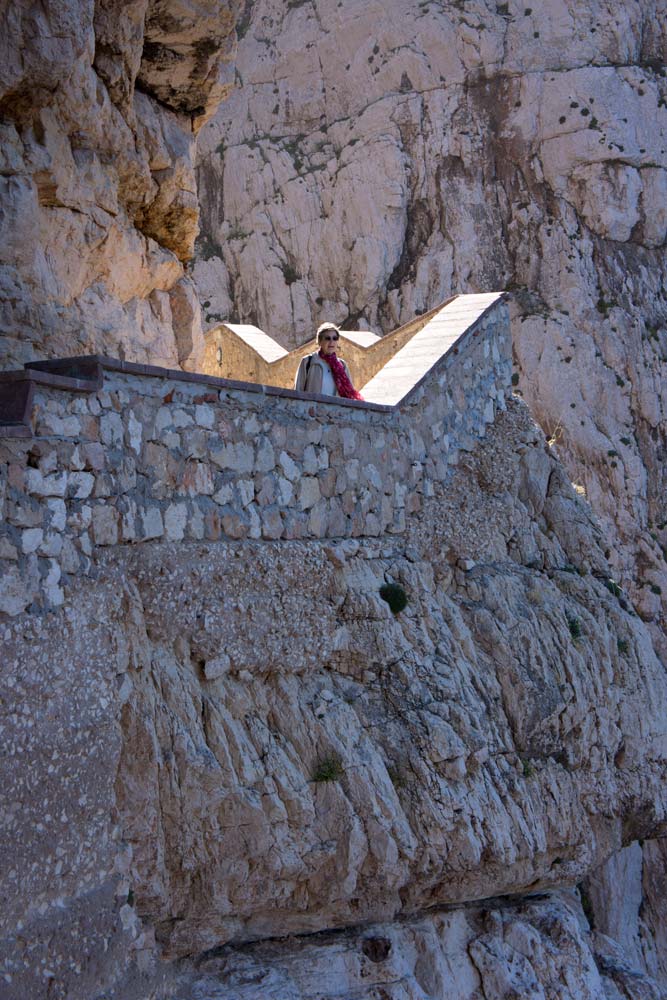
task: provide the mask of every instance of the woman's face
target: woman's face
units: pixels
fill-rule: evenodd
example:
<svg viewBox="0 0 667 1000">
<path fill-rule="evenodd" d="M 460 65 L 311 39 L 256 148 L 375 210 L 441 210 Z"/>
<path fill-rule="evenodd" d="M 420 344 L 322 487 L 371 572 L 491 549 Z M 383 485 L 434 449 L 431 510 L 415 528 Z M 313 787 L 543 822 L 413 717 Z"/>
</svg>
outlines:
<svg viewBox="0 0 667 1000">
<path fill-rule="evenodd" d="M 338 345 L 339 335 L 333 330 L 326 330 L 322 335 L 320 342 L 320 346 L 323 354 L 328 355 L 335 353 Z"/>
</svg>

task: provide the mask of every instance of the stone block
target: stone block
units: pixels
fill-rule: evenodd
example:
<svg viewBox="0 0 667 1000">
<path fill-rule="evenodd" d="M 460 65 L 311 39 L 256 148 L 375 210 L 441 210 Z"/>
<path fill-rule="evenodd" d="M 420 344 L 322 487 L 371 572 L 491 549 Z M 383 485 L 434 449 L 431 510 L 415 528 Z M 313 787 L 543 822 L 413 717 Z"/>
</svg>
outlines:
<svg viewBox="0 0 667 1000">
<path fill-rule="evenodd" d="M 323 474 L 319 476 L 321 494 L 325 497 L 330 498 L 334 496 L 336 492 L 336 485 L 337 475 L 335 470 L 329 467 Z"/>
<path fill-rule="evenodd" d="M 27 588 L 26 583 L 18 567 L 13 565 L 8 568 L 2 567 L 0 571 L 0 611 L 11 616 L 15 616 L 21 613 L 31 603 L 32 597 Z"/>
<path fill-rule="evenodd" d="M 172 541 L 182 540 L 184 538 L 188 515 L 187 503 L 173 503 L 168 506 L 164 513 L 164 533 L 167 540 Z"/>
<path fill-rule="evenodd" d="M 204 513 L 198 505 L 194 503 L 191 507 L 187 528 L 188 537 L 197 540 L 202 540 L 205 536 L 205 520 Z"/>
<path fill-rule="evenodd" d="M 28 528 L 22 532 L 21 539 L 21 549 L 24 554 L 28 554 L 37 550 L 43 541 L 44 533 L 41 528 Z"/>
<path fill-rule="evenodd" d="M 341 537 L 347 535 L 348 522 L 340 502 L 336 497 L 329 502 L 328 537 Z"/>
<path fill-rule="evenodd" d="M 154 428 L 154 437 L 161 438 L 165 430 L 173 425 L 172 414 L 172 409 L 168 406 L 160 406 L 155 417 Z"/>
<path fill-rule="evenodd" d="M 244 538 L 248 535 L 249 525 L 249 520 L 247 514 L 242 515 L 234 512 L 228 512 L 222 515 L 222 524 L 224 532 L 229 538 Z"/>
<path fill-rule="evenodd" d="M 121 416 L 115 412 L 109 412 L 101 414 L 100 421 L 100 438 L 103 444 L 110 448 L 121 448 L 123 444 L 124 434 L 124 430 Z"/>
<path fill-rule="evenodd" d="M 313 475 L 317 473 L 318 469 L 318 462 L 317 453 L 314 446 L 311 444 L 306 447 L 303 456 L 303 472 L 308 475 Z"/>
<path fill-rule="evenodd" d="M 68 496 L 74 499 L 86 499 L 91 495 L 95 482 L 95 478 L 90 472 L 78 471 L 68 473 L 68 486 L 67 490 Z"/>
<path fill-rule="evenodd" d="M 115 507 L 107 504 L 95 506 L 92 511 L 92 521 L 93 537 L 96 544 L 102 546 L 118 544 L 118 513 Z"/>
<path fill-rule="evenodd" d="M 164 533 L 164 527 L 162 514 L 160 508 L 155 507 L 145 509 L 141 514 L 142 535 L 144 539 L 148 539 L 162 537 Z"/>
<path fill-rule="evenodd" d="M 25 472 L 26 488 L 28 493 L 38 496 L 49 496 L 64 497 L 66 492 L 68 476 L 66 471 L 44 475 L 39 469 L 33 468 L 28 468 Z"/>
<path fill-rule="evenodd" d="M 261 515 L 262 529 L 262 537 L 269 539 L 277 539 L 282 536 L 284 528 L 283 521 L 279 510 L 275 507 L 269 507 L 264 510 Z"/>
<path fill-rule="evenodd" d="M 193 416 L 186 410 L 182 408 L 173 408 L 171 415 L 171 421 L 174 428 L 181 429 L 192 426 L 194 422 Z"/>
<path fill-rule="evenodd" d="M 276 502 L 276 477 L 272 474 L 259 477 L 256 483 L 257 493 L 257 501 L 260 506 L 267 506 Z"/>
<path fill-rule="evenodd" d="M 307 476 L 302 478 L 299 484 L 298 500 L 299 506 L 302 511 L 308 510 L 312 507 L 319 501 L 321 496 L 319 482 L 317 478 Z"/>
<path fill-rule="evenodd" d="M 130 498 L 123 498 L 119 503 L 118 507 L 120 514 L 120 536 L 123 542 L 135 541 L 137 537 L 137 526 L 136 522 L 137 514 L 137 506 L 135 501 Z"/>
<path fill-rule="evenodd" d="M 62 549 L 60 555 L 60 562 L 63 572 L 74 575 L 80 571 L 80 557 L 72 541 L 65 536 L 62 541 Z"/>
<path fill-rule="evenodd" d="M 279 504 L 284 507 L 289 506 L 292 500 L 294 489 L 292 483 L 287 479 L 281 476 L 277 481 L 276 497 Z"/>
<path fill-rule="evenodd" d="M 204 519 L 204 537 L 209 540 L 216 541 L 221 537 L 222 526 L 219 512 L 213 509 L 211 509 L 206 512 Z"/>
<path fill-rule="evenodd" d="M 219 505 L 224 506 L 232 502 L 234 495 L 233 483 L 229 482 L 222 485 L 213 496 L 213 500 Z"/>
<path fill-rule="evenodd" d="M 301 471 L 299 467 L 287 453 L 284 450 L 279 457 L 279 462 L 285 476 L 289 481 L 294 482 L 300 477 Z"/>
<path fill-rule="evenodd" d="M 127 445 L 138 455 L 140 454 L 142 445 L 143 433 L 142 425 L 135 415 L 134 411 L 130 410 L 127 421 L 127 428 L 126 437 Z"/>
<path fill-rule="evenodd" d="M 354 430 L 345 427 L 340 431 L 343 449 L 343 456 L 346 458 L 355 454 L 357 447 L 357 436 Z"/>
<path fill-rule="evenodd" d="M 49 532 L 45 534 L 39 548 L 40 554 L 48 557 L 58 559 L 62 550 L 63 542 L 63 538 L 61 534 L 56 532 Z"/>
<path fill-rule="evenodd" d="M 309 531 L 312 536 L 316 538 L 323 538 L 327 536 L 328 520 L 328 503 L 324 500 L 320 500 L 311 510 L 308 523 Z"/>
<path fill-rule="evenodd" d="M 255 472 L 270 472 L 275 468 L 276 462 L 274 450 L 268 438 L 263 436 L 259 440 L 257 444 L 255 462 Z"/>
<path fill-rule="evenodd" d="M 214 427 L 215 419 L 215 410 L 211 405 L 206 404 L 195 405 L 195 421 L 197 425 L 204 428 L 211 429 Z"/>
<path fill-rule="evenodd" d="M 192 497 L 200 495 L 212 495 L 214 491 L 214 485 L 213 476 L 210 467 L 206 464 L 201 462 L 191 461 L 186 464 L 181 484 L 183 491 Z"/>
<path fill-rule="evenodd" d="M 18 560 L 18 550 L 15 545 L 12 544 L 8 538 L 4 536 L 0 536 L 0 559 L 11 560 Z"/>
<path fill-rule="evenodd" d="M 100 471 L 105 468 L 106 460 L 105 450 L 99 442 L 90 442 L 81 446 L 81 451 L 84 463 L 84 468 L 93 471 Z"/>
<path fill-rule="evenodd" d="M 52 558 L 47 561 L 48 568 L 47 573 L 42 585 L 45 599 L 51 605 L 56 607 L 62 605 L 64 601 L 64 591 L 60 585 L 61 573 L 61 569 L 59 563 Z"/>
<path fill-rule="evenodd" d="M 223 469 L 228 469 L 240 473 L 249 473 L 253 471 L 254 463 L 254 451 L 253 446 L 245 442 L 225 444 L 222 448 L 211 451 L 211 460 L 219 467 Z"/>
<path fill-rule="evenodd" d="M 249 479 L 237 480 L 236 487 L 239 500 L 242 507 L 246 507 L 253 501 L 255 494 L 255 485 L 253 480 Z"/>
</svg>

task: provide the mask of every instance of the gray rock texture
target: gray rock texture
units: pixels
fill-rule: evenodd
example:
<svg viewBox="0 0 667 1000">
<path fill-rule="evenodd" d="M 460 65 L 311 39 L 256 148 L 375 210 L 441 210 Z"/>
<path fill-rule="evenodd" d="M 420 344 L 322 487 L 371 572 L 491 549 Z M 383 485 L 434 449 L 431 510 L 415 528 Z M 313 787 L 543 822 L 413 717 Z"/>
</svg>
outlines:
<svg viewBox="0 0 667 1000">
<path fill-rule="evenodd" d="M 58 4 L 23 3 L 3 5 L 0 50 L 0 202 L 3 206 L 0 221 L 0 364 L 3 369 L 32 358 L 99 352 L 173 366 L 195 366 L 202 349 L 201 317 L 191 281 L 183 272 L 197 232 L 198 207 L 194 173 L 194 142 L 197 129 L 229 90 L 235 41 L 236 1 L 178 5 L 144 0 L 67 0 Z"/>
<path fill-rule="evenodd" d="M 257 324 L 290 348 L 308 337 L 323 317 L 385 333 L 453 293 L 507 288 L 514 291 L 514 347 L 519 389 L 604 525 L 615 573 L 653 629 L 663 655 L 667 590 L 665 489 L 667 324 L 665 252 L 667 173 L 667 10 L 663 1 L 637 0 L 621 4 L 551 0 L 534 6 L 521 2 L 386 2 L 313 0 L 285 5 L 263 0 L 248 6 L 238 34 L 237 91 L 200 134 L 198 146 L 202 230 L 193 272 L 210 322 L 223 318 Z"/>
<path fill-rule="evenodd" d="M 3 620 L 3 724 L 11 738 L 3 782 L 6 840 L 14 846 L 5 873 L 2 941 L 6 997 L 91 997 L 92 984 L 106 996 L 265 998 L 367 996 L 396 998 L 505 996 L 605 997 L 606 979 L 654 990 L 626 997 L 659 996 L 658 987 L 623 958 L 611 938 L 594 942 L 553 890 L 574 886 L 622 846 L 666 833 L 667 679 L 645 626 L 604 583 L 608 572 L 598 530 L 521 403 L 513 403 L 408 520 L 403 536 L 345 540 L 156 541 L 98 551 L 90 578 L 69 583 L 62 607 L 42 616 L 29 611 Z M 407 608 L 394 616 L 378 591 L 388 581 L 404 588 Z M 511 916 L 493 896 L 547 893 L 534 903 L 519 899 Z M 284 939 L 338 928 L 344 936 L 330 940 Z M 481 900 L 485 915 L 445 909 Z M 226 946 L 226 951 L 192 966 L 192 957 Z M 359 933 L 351 928 L 390 921 L 392 926 Z M 262 939 L 268 950 L 237 949 Z"/>
</svg>

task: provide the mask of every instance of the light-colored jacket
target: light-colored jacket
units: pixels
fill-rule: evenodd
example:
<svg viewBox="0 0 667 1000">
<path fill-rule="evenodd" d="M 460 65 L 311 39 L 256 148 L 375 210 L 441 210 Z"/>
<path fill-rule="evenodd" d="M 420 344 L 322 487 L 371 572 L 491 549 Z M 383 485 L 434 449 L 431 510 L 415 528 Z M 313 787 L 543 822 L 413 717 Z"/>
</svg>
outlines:
<svg viewBox="0 0 667 1000">
<path fill-rule="evenodd" d="M 322 393 L 323 378 L 326 362 L 320 358 L 318 352 L 305 356 L 301 361 L 297 373 L 294 387 L 296 390 L 316 393 Z M 350 377 L 349 369 L 343 360 L 339 359 L 344 366 L 348 377 Z M 338 394 L 334 383 L 334 390 L 333 394 L 337 396 Z"/>
</svg>

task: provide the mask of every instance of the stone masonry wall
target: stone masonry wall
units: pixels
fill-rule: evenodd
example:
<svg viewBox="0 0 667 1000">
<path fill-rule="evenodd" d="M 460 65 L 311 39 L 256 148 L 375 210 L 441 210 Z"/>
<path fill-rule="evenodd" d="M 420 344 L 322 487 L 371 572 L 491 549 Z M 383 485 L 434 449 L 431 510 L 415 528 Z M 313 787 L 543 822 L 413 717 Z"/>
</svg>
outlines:
<svg viewBox="0 0 667 1000">
<path fill-rule="evenodd" d="M 499 303 L 482 316 L 396 407 L 327 399 L 309 394 L 153 369 L 149 377 L 139 366 L 105 361 L 103 388 L 86 392 L 57 387 L 57 375 L 35 384 L 32 412 L 33 437 L 4 439 L 0 444 L 0 612 L 14 616 L 30 606 L 47 608 L 63 604 L 67 578 L 94 574 L 96 549 L 157 539 L 306 539 L 375 536 L 404 531 L 406 516 L 446 481 L 462 450 L 471 450 L 504 405 L 511 378 L 511 343 L 506 306 Z"/>
</svg>

